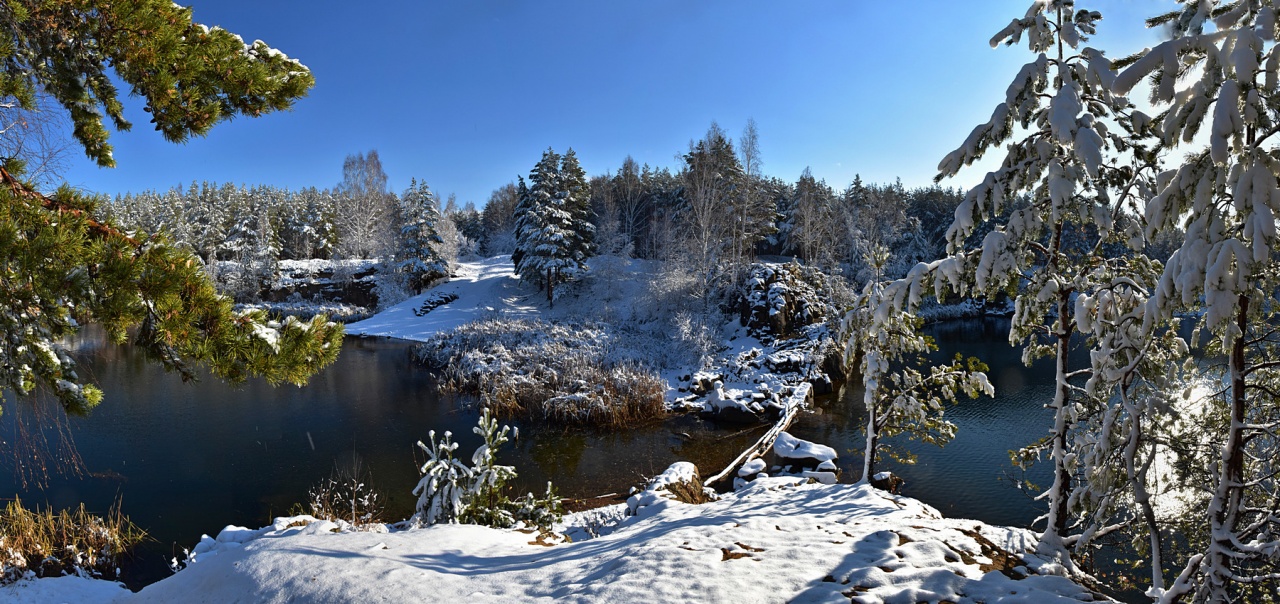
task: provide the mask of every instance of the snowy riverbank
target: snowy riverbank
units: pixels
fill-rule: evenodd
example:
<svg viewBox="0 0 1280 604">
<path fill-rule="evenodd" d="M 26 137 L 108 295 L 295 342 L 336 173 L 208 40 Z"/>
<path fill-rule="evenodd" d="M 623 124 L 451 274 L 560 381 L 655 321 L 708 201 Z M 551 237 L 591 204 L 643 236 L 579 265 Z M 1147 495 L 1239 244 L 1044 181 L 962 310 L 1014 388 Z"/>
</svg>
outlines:
<svg viewBox="0 0 1280 604">
<path fill-rule="evenodd" d="M 762 479 L 715 502 L 693 505 L 655 497 L 634 516 L 623 516 L 622 506 L 567 516 L 564 528 L 570 535 L 586 536 L 580 527 L 590 523 L 601 536 L 547 546 L 523 532 L 462 525 L 438 526 L 394 532 L 331 532 L 336 526 L 327 522 L 284 528 L 286 522 L 258 531 L 229 527 L 186 569 L 135 594 L 102 581 L 71 579 L 41 580 L 0 588 L 0 599 L 22 603 L 58 601 L 125 604 L 136 602 L 415 602 L 427 601 L 710 602 L 913 602 L 924 601 L 1034 603 L 1097 601 L 1103 597 L 1051 573 L 1055 566 L 1026 552 L 1034 547 L 1034 535 L 1024 530 L 994 527 L 970 520 L 943 519 L 935 510 L 913 499 L 891 495 L 864 485 L 799 484 L 798 479 Z M 600 519 L 612 513 L 617 524 L 601 528 Z"/>
</svg>

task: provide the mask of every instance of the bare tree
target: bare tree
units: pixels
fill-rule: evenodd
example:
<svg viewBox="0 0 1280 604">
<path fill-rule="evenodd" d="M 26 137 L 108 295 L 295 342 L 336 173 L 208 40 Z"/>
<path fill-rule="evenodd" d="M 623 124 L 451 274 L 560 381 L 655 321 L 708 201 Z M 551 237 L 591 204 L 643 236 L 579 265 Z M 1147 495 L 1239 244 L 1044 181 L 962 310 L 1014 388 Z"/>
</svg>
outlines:
<svg viewBox="0 0 1280 604">
<path fill-rule="evenodd" d="M 742 190 L 739 202 L 735 207 L 732 261 L 735 265 L 742 266 L 753 256 L 751 249 L 755 242 L 753 234 L 761 230 L 759 223 L 763 218 L 760 214 L 762 161 L 760 157 L 760 149 L 758 131 L 754 118 L 749 118 L 739 140 L 738 152 L 743 172 Z"/>
<path fill-rule="evenodd" d="M 39 189 L 52 189 L 65 171 L 74 142 L 66 135 L 70 128 L 70 121 L 65 110 L 50 98 L 44 95 L 38 95 L 32 109 L 23 109 L 16 100 L 9 98 L 0 103 L 0 158 L 20 160 L 25 163 L 24 178 L 31 182 Z"/>
<path fill-rule="evenodd" d="M 735 243 L 732 211 L 741 192 L 742 168 L 724 131 L 713 121 L 705 136 L 697 142 L 690 141 L 688 153 L 683 156 L 685 167 L 683 172 L 684 188 L 681 222 L 685 231 L 688 255 L 706 292 L 725 266 Z"/>
<path fill-rule="evenodd" d="M 484 208 L 481 217 L 484 234 L 483 243 L 483 253 L 487 255 L 510 254 L 515 248 L 515 209 L 519 199 L 518 191 L 514 183 L 507 183 L 492 192 Z"/>
<path fill-rule="evenodd" d="M 343 165 L 343 179 L 336 189 L 336 220 L 339 236 L 338 249 L 340 254 L 347 257 L 370 258 L 386 255 L 392 248 L 395 234 L 393 222 L 393 199 L 387 188 L 387 178 L 375 149 L 366 154 L 347 155 Z"/>
<path fill-rule="evenodd" d="M 614 180 L 614 196 L 617 204 L 619 229 L 633 245 L 637 244 L 642 222 L 649 212 L 647 198 L 644 193 L 640 167 L 629 154 L 625 159 Z"/>
<path fill-rule="evenodd" d="M 607 173 L 590 178 L 589 182 L 591 207 L 594 217 L 596 244 L 601 253 L 629 257 L 633 249 L 630 239 L 621 229 L 620 214 L 620 204 L 613 185 L 613 176 Z"/>
</svg>

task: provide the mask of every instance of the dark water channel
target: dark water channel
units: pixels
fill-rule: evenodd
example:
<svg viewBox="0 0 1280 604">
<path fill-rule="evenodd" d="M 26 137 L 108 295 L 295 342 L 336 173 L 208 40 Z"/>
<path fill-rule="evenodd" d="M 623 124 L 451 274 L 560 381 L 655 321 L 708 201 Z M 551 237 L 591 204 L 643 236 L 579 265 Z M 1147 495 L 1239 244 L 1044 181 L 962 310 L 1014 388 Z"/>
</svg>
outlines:
<svg viewBox="0 0 1280 604">
<path fill-rule="evenodd" d="M 105 389 L 106 401 L 88 418 L 71 418 L 69 428 L 90 475 L 79 477 L 52 475 L 45 486 L 21 485 L 8 450 L 15 438 L 15 403 L 7 400 L 0 421 L 0 439 L 7 443 L 0 478 L 0 500 L 19 494 L 27 505 L 71 507 L 83 501 L 91 511 L 103 512 L 118 498 L 125 512 L 154 538 L 126 569 L 125 580 L 134 589 L 167 576 L 166 559 L 229 524 L 257 527 L 305 502 L 308 489 L 340 466 L 358 465 L 369 472 L 387 507 L 386 521 L 411 515 L 421 455 L 413 444 L 432 430 L 454 432 L 461 458 L 468 459 L 479 438 L 471 433 L 477 414 L 459 401 L 438 395 L 431 374 L 409 362 L 407 342 L 349 338 L 337 362 L 303 387 L 270 387 L 258 380 L 233 388 L 210 378 L 189 384 L 147 362 L 131 347 L 104 346 L 97 338 L 86 337 L 77 344 L 83 368 Z M 1018 526 L 1026 525 L 1037 515 L 1036 506 L 1006 478 L 1016 475 L 1006 452 L 1041 437 L 1050 424 L 1043 402 L 1051 396 L 1052 372 L 1046 365 L 1027 370 L 1006 342 L 1008 321 L 989 319 L 945 323 L 931 329 L 946 356 L 960 352 L 981 357 L 991 365 L 998 397 L 959 405 L 947 413 L 960 427 L 956 440 L 944 449 L 915 444 L 920 463 L 913 466 L 887 466 L 907 479 L 905 493 L 930 503 L 948 515 Z M 678 460 L 692 460 L 707 474 L 717 471 L 762 433 L 682 417 L 605 435 L 521 426 L 520 437 L 500 453 L 500 461 L 519 468 L 518 489 L 540 492 L 551 478 L 562 496 L 580 498 L 620 492 Z M 817 414 L 802 416 L 792 433 L 837 448 L 844 481 L 854 481 L 860 472 L 864 415 L 859 390 L 852 388 L 821 403 Z"/>
</svg>

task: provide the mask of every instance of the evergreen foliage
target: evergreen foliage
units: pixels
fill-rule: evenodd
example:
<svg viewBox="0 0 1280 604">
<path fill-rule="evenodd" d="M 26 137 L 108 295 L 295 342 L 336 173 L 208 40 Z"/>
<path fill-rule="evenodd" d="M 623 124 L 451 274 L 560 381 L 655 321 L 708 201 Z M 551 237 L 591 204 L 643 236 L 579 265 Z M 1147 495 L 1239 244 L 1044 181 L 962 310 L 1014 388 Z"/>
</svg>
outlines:
<svg viewBox="0 0 1280 604">
<path fill-rule="evenodd" d="M 509 183 L 493 191 L 481 214 L 479 240 L 481 244 L 481 253 L 486 256 L 512 253 L 515 248 L 515 226 L 516 206 L 520 198 L 519 191 L 514 183 Z"/>
<path fill-rule="evenodd" d="M 986 376 L 987 367 L 975 358 L 964 359 L 959 356 L 949 364 L 936 365 L 923 372 L 916 368 L 927 363 L 927 355 L 937 349 L 931 338 L 920 333 L 921 319 L 897 309 L 886 316 L 874 316 L 885 290 L 882 282 L 873 279 L 848 313 L 840 327 L 846 343 L 843 362 L 850 373 L 856 367 L 862 377 L 867 421 L 862 481 L 869 481 L 876 474 L 876 465 L 885 439 L 905 434 L 915 440 L 941 446 L 954 439 L 956 425 L 944 419 L 945 406 L 956 403 L 961 393 L 973 399 L 983 395 L 994 396 L 994 390 Z M 881 268 L 887 261 L 888 253 L 880 248 L 867 263 Z M 914 457 L 908 452 L 898 452 L 891 449 L 890 454 L 897 460 L 912 464 Z"/>
<path fill-rule="evenodd" d="M 1275 601 L 1280 579 L 1276 564 L 1280 553 L 1280 482 L 1277 462 L 1280 458 L 1280 401 L 1280 349 L 1276 339 L 1278 271 L 1276 213 L 1280 211 L 1280 169 L 1274 137 L 1280 109 L 1276 88 L 1280 73 L 1276 8 L 1270 1 L 1219 2 L 1196 0 L 1147 21 L 1168 28 L 1173 38 L 1139 54 L 1115 80 L 1116 91 L 1126 93 L 1144 79 L 1151 84 L 1151 103 L 1161 111 L 1151 122 L 1153 132 L 1164 145 L 1175 146 L 1195 141 L 1198 133 L 1208 132 L 1208 149 L 1185 154 L 1180 165 L 1160 176 L 1158 189 L 1144 207 L 1146 241 L 1182 226 L 1184 232 L 1143 309 L 1148 322 L 1170 318 L 1178 311 L 1203 310 L 1194 335 L 1212 355 L 1225 361 L 1225 369 L 1207 372 L 1205 382 L 1222 394 L 1204 399 L 1198 414 L 1193 401 L 1183 401 L 1183 413 L 1196 415 L 1181 438 L 1180 467 L 1191 469 L 1182 478 L 1208 491 L 1191 507 L 1203 514 L 1191 522 L 1186 542 L 1193 552 L 1167 590 L 1153 590 L 1162 601 Z"/>
<path fill-rule="evenodd" d="M 135 342 L 169 370 L 179 371 L 185 378 L 195 377 L 192 362 L 205 362 L 216 375 L 235 382 L 259 374 L 269 381 L 302 384 L 313 372 L 336 359 L 341 344 L 342 328 L 318 317 L 309 322 L 269 322 L 263 312 L 233 312 L 231 301 L 214 290 L 197 258 L 161 237 L 139 240 L 93 218 L 94 202 L 65 187 L 50 197 L 35 193 L 5 171 L 0 189 L 0 258 L 5 258 L 0 290 L 5 310 L 0 316 L 6 336 L 0 344 L 0 388 L 25 396 L 44 386 L 56 395 L 70 414 L 85 414 L 102 399 L 101 391 L 81 377 L 61 342 L 82 324 L 92 322 L 103 326 L 112 342 L 124 342 L 129 328 L 138 327 Z"/>
<path fill-rule="evenodd" d="M 84 380 L 61 342 L 86 322 L 101 324 L 113 342 L 124 342 L 130 329 L 136 327 L 136 342 L 155 360 L 186 378 L 194 377 L 193 363 L 206 363 L 214 374 L 234 382 L 259 374 L 272 383 L 300 383 L 337 357 L 343 330 L 319 316 L 310 322 L 270 322 L 262 312 L 233 312 L 230 300 L 216 293 L 198 258 L 161 236 L 130 235 L 97 217 L 97 201 L 63 187 L 51 196 L 38 193 L 10 173 L 22 160 L 10 157 L 0 175 L 0 319 L 0 390 L 26 396 L 41 387 L 53 393 L 70 414 L 85 414 L 102 400 L 101 390 Z M 17 0 L 0 5 L 0 21 L 7 34 L 0 44 L 0 95 L 15 97 L 28 110 L 38 88 L 50 93 L 70 114 L 76 138 L 100 165 L 113 165 L 103 114 L 119 129 L 129 128 L 108 73 L 108 66 L 145 101 L 157 128 L 170 140 L 181 141 L 235 115 L 253 116 L 291 106 L 314 82 L 306 67 L 260 42 L 249 45 L 227 31 L 191 23 L 190 10 L 162 0 L 44 2 Z"/>
<path fill-rule="evenodd" d="M 426 183 L 411 179 L 411 184 L 398 201 L 397 210 L 400 227 L 395 263 L 396 270 L 408 276 L 410 287 L 419 292 L 431 282 L 448 274 L 448 266 L 441 252 L 443 241 L 437 231 L 438 225 L 442 219 L 437 198 Z"/>
<path fill-rule="evenodd" d="M 1140 257 L 1110 257 L 1102 252 L 1105 241 L 1129 241 L 1141 229 L 1130 218 L 1139 198 L 1148 192 L 1155 156 L 1139 142 L 1144 121 L 1125 98 L 1111 93 L 1110 85 L 1115 76 L 1109 61 L 1095 49 L 1081 46 L 1102 16 L 1096 12 L 1076 9 L 1070 0 L 1036 3 L 992 38 L 992 47 L 1025 41 L 1036 58 L 1021 69 L 989 121 L 976 127 L 962 146 L 941 160 L 938 179 L 951 176 L 995 146 L 1005 145 L 1006 159 L 964 197 L 946 234 L 948 256 L 938 261 L 917 264 L 905 278 L 886 286 L 876 319 L 883 321 L 904 309 L 910 311 L 929 290 L 939 297 L 951 292 L 989 297 L 1006 294 L 1016 301 L 1009 342 L 1024 346 L 1024 363 L 1046 356 L 1055 358 L 1054 423 L 1047 438 L 1019 453 L 1018 460 L 1026 463 L 1047 452 L 1053 467 L 1053 482 L 1043 495 L 1049 507 L 1039 549 L 1073 567 L 1065 548 L 1083 543 L 1068 533 L 1073 523 L 1073 506 L 1083 505 L 1082 493 L 1075 490 L 1083 469 L 1074 448 L 1077 436 L 1088 439 L 1080 424 L 1100 407 L 1072 385 L 1070 379 L 1090 376 L 1091 368 L 1069 368 L 1069 351 L 1076 324 L 1069 320 L 1076 297 L 1105 289 L 1148 291 L 1158 267 Z M 1082 245 L 1071 245 L 1072 226 L 1093 237 Z M 992 227 L 978 243 L 971 239 L 980 224 L 992 221 Z M 1016 123 L 1026 130 L 1022 138 L 1014 139 Z M 1142 324 L 1144 337 L 1153 333 L 1154 325 Z"/>
<path fill-rule="evenodd" d="M 328 191 L 308 188 L 295 192 L 268 186 L 243 187 L 205 182 L 198 184 L 193 182 L 185 192 L 176 188 L 163 193 L 148 191 L 120 196 L 102 206 L 103 217 L 124 229 L 152 233 L 165 233 L 200 257 L 207 265 L 219 260 L 235 260 L 241 257 L 245 249 L 255 247 L 262 236 L 271 239 L 280 259 L 300 260 L 331 257 L 338 239 L 334 219 L 334 196 Z M 269 216 L 269 226 L 259 224 L 259 213 Z"/>
<path fill-rule="evenodd" d="M 549 301 L 554 301 L 554 288 L 556 284 L 575 277 L 587 268 L 586 259 L 594 253 L 594 225 L 589 221 L 590 203 L 588 182 L 571 148 L 563 158 L 550 147 L 530 172 L 528 186 L 522 178 L 519 183 L 515 225 L 516 249 L 512 256 L 517 270 L 522 276 L 546 289 Z"/>
<path fill-rule="evenodd" d="M 705 136 L 695 143 L 691 143 L 689 151 L 684 156 L 682 200 L 677 216 L 686 242 L 686 254 L 704 287 L 709 288 L 719 280 L 723 271 L 735 267 L 734 260 L 746 234 L 738 232 L 743 225 L 738 222 L 734 209 L 745 204 L 745 176 L 732 143 L 714 121 Z"/>
<path fill-rule="evenodd" d="M 90 158 L 103 166 L 114 166 L 104 118 L 120 131 L 129 129 L 111 72 L 131 88 L 131 94 L 144 98 L 152 122 L 168 141 L 182 142 L 192 135 L 202 135 L 219 122 L 241 115 L 252 117 L 289 107 L 315 83 L 307 67 L 260 41 L 248 44 L 229 31 L 192 22 L 191 10 L 166 0 L 59 0 L 11 0 L 0 5 L 0 26 L 5 30 L 0 47 L 0 96 L 15 97 L 24 109 L 33 109 L 37 91 L 47 92 L 70 113 L 74 135 Z"/>
<path fill-rule="evenodd" d="M 529 494 L 514 501 L 507 496 L 508 483 L 517 476 L 515 467 L 497 464 L 496 455 L 499 447 L 509 441 L 510 427 L 500 425 L 486 407 L 472 431 L 483 439 L 483 443 L 473 454 L 470 467 L 457 459 L 454 454 L 458 446 L 447 431 L 437 443 L 434 430 L 429 433 L 430 447 L 419 440 L 418 445 L 429 457 L 420 470 L 423 476 L 412 493 L 419 497 L 411 523 L 418 526 L 446 523 L 476 524 L 507 529 L 522 523 L 546 532 L 565 512 L 550 483 L 542 498 Z"/>
</svg>

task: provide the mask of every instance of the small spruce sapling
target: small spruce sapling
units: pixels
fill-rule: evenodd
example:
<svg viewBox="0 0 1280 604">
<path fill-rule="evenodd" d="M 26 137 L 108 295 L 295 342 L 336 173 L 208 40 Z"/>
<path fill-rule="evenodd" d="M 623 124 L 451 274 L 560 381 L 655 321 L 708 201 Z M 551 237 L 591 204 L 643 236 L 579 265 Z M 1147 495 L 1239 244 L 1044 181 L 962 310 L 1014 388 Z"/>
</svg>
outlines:
<svg viewBox="0 0 1280 604">
<path fill-rule="evenodd" d="M 509 441 L 508 434 L 518 437 L 518 432 L 498 424 L 489 409 L 485 407 L 473 432 L 482 437 L 484 442 L 472 455 L 472 466 L 466 465 L 454 457 L 458 444 L 453 442 L 451 432 L 445 432 L 443 439 L 437 443 L 434 430 L 429 434 L 430 446 L 419 441 L 417 445 L 427 453 L 428 459 L 421 469 L 423 476 L 413 493 L 419 496 L 417 510 L 410 523 L 417 526 L 445 523 L 477 524 L 500 528 L 511 528 L 523 523 L 546 532 L 562 517 L 564 510 L 550 482 L 542 498 L 529 494 L 514 501 L 507 496 L 508 483 L 517 476 L 515 467 L 497 464 L 496 457 L 497 448 Z"/>
<path fill-rule="evenodd" d="M 446 431 L 439 443 L 435 439 L 436 432 L 432 429 L 429 433 L 430 447 L 420 441 L 416 444 L 427 454 L 428 459 L 420 469 L 422 477 L 412 493 L 419 496 L 415 514 L 409 521 L 416 526 L 457 522 L 465 511 L 467 493 L 473 478 L 472 469 L 456 459 L 453 455 L 459 444 L 452 442 L 452 432 Z"/>
<path fill-rule="evenodd" d="M 487 407 L 483 411 L 477 426 L 472 431 L 482 437 L 485 442 L 476 449 L 472 457 L 473 481 L 468 493 L 469 503 L 459 521 L 466 523 L 502 527 L 515 525 L 515 519 L 508 505 L 509 501 L 504 492 L 509 481 L 516 477 L 516 469 L 511 466 L 501 465 L 496 462 L 496 450 L 509 441 L 508 434 L 512 432 L 509 426 L 500 426 Z M 518 431 L 513 435 L 518 437 Z"/>
</svg>

